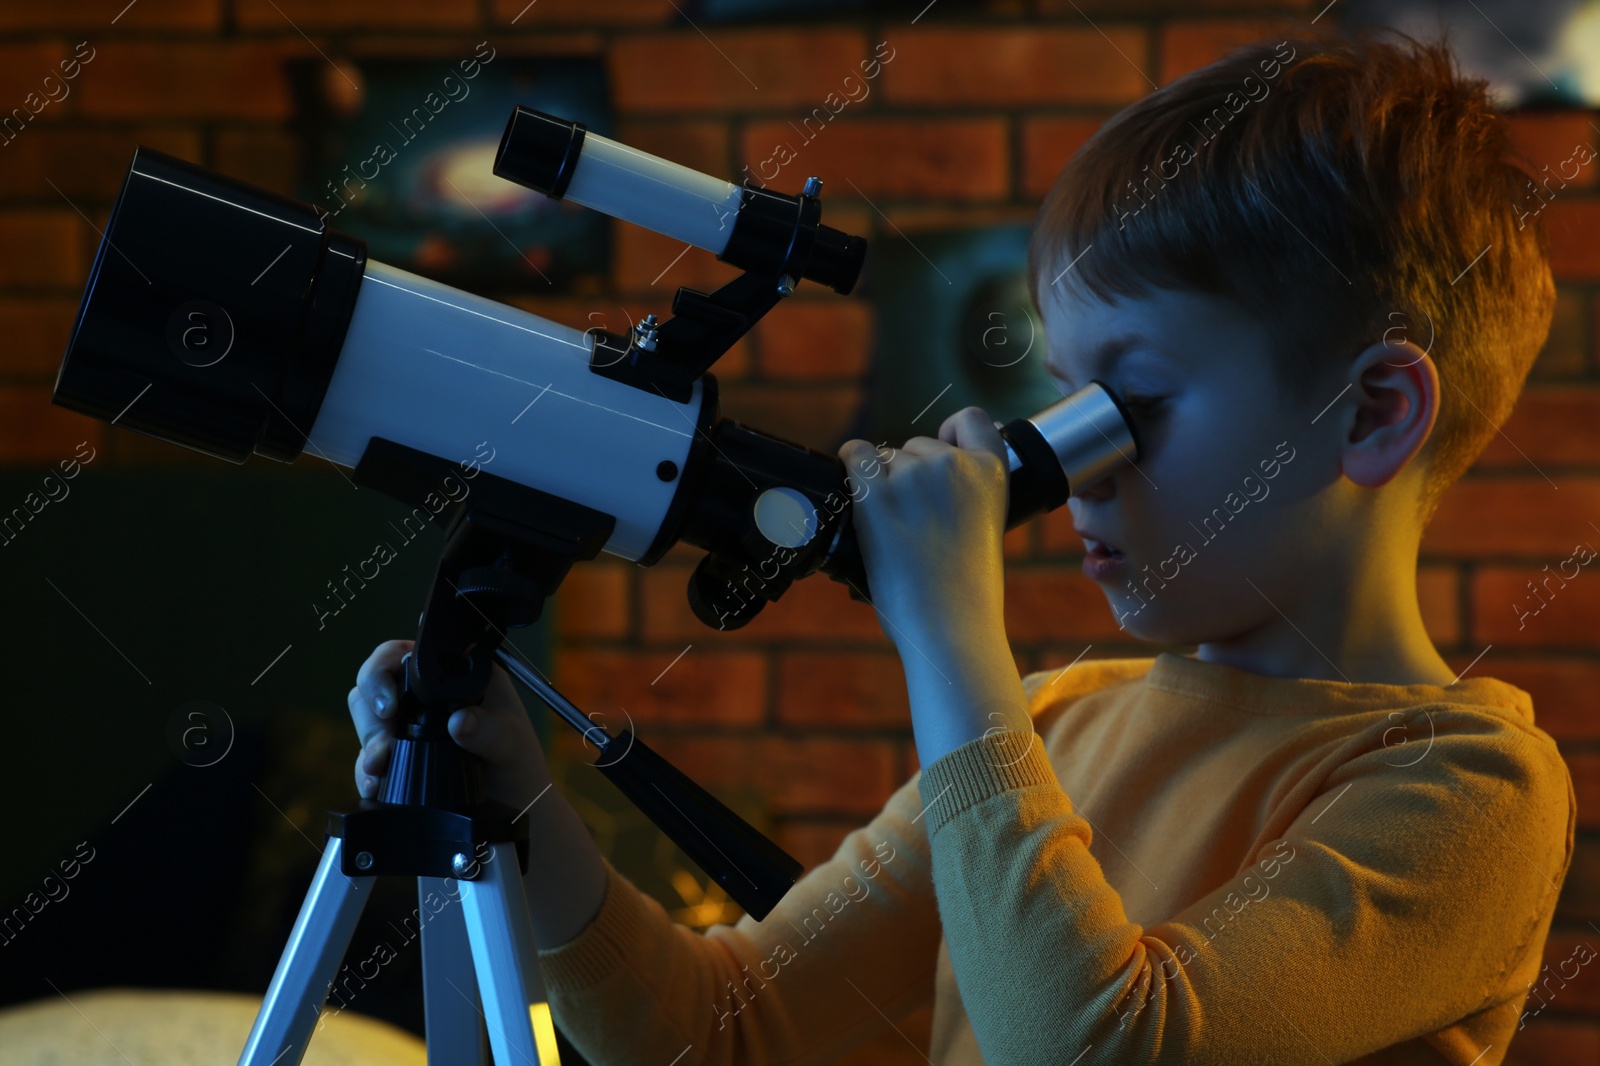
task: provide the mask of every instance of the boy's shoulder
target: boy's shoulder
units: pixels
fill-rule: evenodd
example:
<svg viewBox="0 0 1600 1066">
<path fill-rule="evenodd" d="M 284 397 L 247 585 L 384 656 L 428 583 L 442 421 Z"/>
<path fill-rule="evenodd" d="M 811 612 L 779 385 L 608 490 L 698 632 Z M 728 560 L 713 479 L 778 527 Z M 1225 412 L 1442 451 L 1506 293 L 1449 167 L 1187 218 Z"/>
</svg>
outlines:
<svg viewBox="0 0 1600 1066">
<path fill-rule="evenodd" d="M 1068 703 L 1087 694 L 1144 677 L 1155 661 L 1154 657 L 1132 658 L 1078 659 L 1062 667 L 1052 667 L 1023 675 L 1022 684 L 1030 714 L 1039 728 L 1041 718 L 1061 709 Z"/>
</svg>

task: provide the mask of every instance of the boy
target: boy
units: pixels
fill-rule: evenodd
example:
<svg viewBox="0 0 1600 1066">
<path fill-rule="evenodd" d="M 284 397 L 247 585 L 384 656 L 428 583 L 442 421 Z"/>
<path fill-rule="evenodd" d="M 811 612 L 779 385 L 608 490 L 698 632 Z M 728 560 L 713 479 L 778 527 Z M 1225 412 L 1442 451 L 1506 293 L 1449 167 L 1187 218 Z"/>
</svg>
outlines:
<svg viewBox="0 0 1600 1066">
<path fill-rule="evenodd" d="M 905 665 L 920 771 L 767 916 L 697 934 L 675 924 L 604 861 L 558 792 L 534 804 L 528 894 L 555 1020 L 595 1065 L 654 1063 L 824 1064 L 931 1000 L 933 1066 L 1136 1063 L 1500 1063 L 1519 1024 L 1572 850 L 1576 802 L 1565 766 L 1522 690 L 1470 670 L 1457 677 L 1425 635 L 1415 593 L 1416 547 L 1438 500 L 1504 420 L 1548 329 L 1554 294 L 1540 230 L 1519 214 L 1527 183 L 1480 83 L 1457 77 L 1443 48 L 1324 34 L 1250 46 L 1145 97 L 1108 122 L 1073 159 L 1043 205 L 1028 264 L 1049 341 L 1049 367 L 1066 392 L 1099 377 L 1127 401 L 1139 428 L 1141 458 L 1068 501 L 1090 573 L 1131 636 L 1198 652 L 1073 664 L 1019 678 L 1003 631 L 1001 546 L 1007 487 L 1000 436 L 985 411 L 968 407 L 885 462 L 854 514 L 880 620 Z M 520 809 L 549 782 L 527 715 L 499 669 L 482 705 L 452 716 L 453 736 L 490 762 L 496 796 Z M 373 705 L 410 643 L 379 646 L 349 696 L 364 748 L 356 773 L 364 795 L 386 761 L 387 729 Z M 853 480 L 875 453 L 853 440 L 839 449 Z"/>
</svg>

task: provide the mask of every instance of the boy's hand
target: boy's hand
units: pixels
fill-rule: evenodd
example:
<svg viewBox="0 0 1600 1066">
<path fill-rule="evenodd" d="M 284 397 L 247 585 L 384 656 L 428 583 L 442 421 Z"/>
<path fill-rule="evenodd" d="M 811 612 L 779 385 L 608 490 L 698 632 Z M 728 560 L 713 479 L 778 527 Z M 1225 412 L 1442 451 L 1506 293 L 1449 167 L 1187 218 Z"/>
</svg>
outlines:
<svg viewBox="0 0 1600 1066">
<path fill-rule="evenodd" d="M 450 736 L 465 750 L 485 760 L 487 798 L 506 804 L 521 812 L 551 783 L 545 757 L 524 706 L 504 669 L 495 663 L 481 705 L 456 709 L 447 723 Z M 354 769 L 359 793 L 364 799 L 377 797 L 377 781 L 387 766 L 395 728 L 393 714 L 399 691 L 401 660 L 414 646 L 413 640 L 393 640 L 380 644 L 358 670 L 357 679 L 347 701 L 362 747 Z M 379 696 L 387 698 L 380 710 Z"/>
<path fill-rule="evenodd" d="M 906 641 L 947 646 L 963 632 L 1003 632 L 1003 540 L 1009 483 L 1005 445 L 993 420 L 979 407 L 967 407 L 944 420 L 937 439 L 914 436 L 885 460 L 865 440 L 847 440 L 837 452 L 846 465 L 854 512 L 852 518 L 875 606 L 889 638 L 904 654 Z"/>
</svg>

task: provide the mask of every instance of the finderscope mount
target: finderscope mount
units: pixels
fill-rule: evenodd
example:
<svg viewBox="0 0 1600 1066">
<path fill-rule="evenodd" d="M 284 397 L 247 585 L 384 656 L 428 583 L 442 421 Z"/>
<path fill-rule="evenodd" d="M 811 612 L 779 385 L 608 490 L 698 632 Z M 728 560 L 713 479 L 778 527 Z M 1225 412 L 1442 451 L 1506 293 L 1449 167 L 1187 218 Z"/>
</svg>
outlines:
<svg viewBox="0 0 1600 1066">
<path fill-rule="evenodd" d="M 800 195 L 794 197 L 745 181 L 733 206 L 705 176 L 650 157 L 650 163 L 681 183 L 698 181 L 706 193 L 698 202 L 709 208 L 720 228 L 734 220 L 718 259 L 745 272 L 710 295 L 680 286 L 672 304 L 673 317 L 658 325 L 651 314 L 626 336 L 597 329 L 593 369 L 617 380 L 656 390 L 671 400 L 687 402 L 693 382 L 707 373 L 713 364 L 783 297 L 791 295 L 801 278 L 827 285 L 843 296 L 853 289 L 863 265 L 868 242 L 820 223 L 820 178 L 809 176 Z M 496 175 L 558 200 L 567 196 L 584 150 L 616 151 L 611 142 L 588 136 L 585 124 L 518 105 L 503 134 L 492 170 Z"/>
</svg>

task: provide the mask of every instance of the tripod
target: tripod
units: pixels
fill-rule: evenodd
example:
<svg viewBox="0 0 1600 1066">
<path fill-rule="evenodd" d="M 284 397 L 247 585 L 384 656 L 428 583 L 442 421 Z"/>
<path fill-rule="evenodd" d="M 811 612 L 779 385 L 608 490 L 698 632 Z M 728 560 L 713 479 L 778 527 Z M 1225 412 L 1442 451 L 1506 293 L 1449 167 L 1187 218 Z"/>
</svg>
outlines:
<svg viewBox="0 0 1600 1066">
<path fill-rule="evenodd" d="M 574 562 L 596 556 L 611 535 L 614 517 L 479 470 L 469 506 L 464 501 L 433 516 L 446 529 L 446 543 L 405 669 L 394 719 L 400 726 L 378 797 L 329 810 L 327 845 L 238 1063 L 242 1066 L 295 1066 L 301 1061 L 377 875 L 400 874 L 417 877 L 422 933 L 426 1037 L 430 1063 L 487 1065 L 489 1048 L 497 1066 L 553 1066 L 558 1062 L 553 1021 L 546 999 L 523 884 L 529 849 L 527 822 L 508 806 L 485 798 L 482 762 L 457 746 L 445 728 L 452 711 L 481 702 L 495 659 L 601 749 L 596 766 L 757 919 L 765 916 L 801 873 L 801 865 L 625 730 L 613 737 L 604 733 L 513 651 L 501 646 L 507 629 L 531 624 Z M 452 471 L 452 463 L 375 436 L 355 470 L 355 480 L 418 507 Z M 427 901 L 449 895 L 454 880 L 462 905 L 434 910 Z"/>
</svg>

